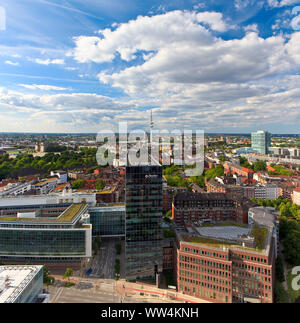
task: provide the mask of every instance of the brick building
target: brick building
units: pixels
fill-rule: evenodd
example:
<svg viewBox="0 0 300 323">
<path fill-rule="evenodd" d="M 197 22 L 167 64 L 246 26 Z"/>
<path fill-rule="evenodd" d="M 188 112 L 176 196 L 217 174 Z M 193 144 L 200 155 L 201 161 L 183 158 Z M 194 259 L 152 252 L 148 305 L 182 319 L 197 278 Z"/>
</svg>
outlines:
<svg viewBox="0 0 300 323">
<path fill-rule="evenodd" d="M 233 164 L 228 162 L 223 164 L 224 169 L 225 173 L 229 174 L 234 174 L 239 175 L 243 177 L 247 177 L 249 179 L 253 179 L 254 171 L 251 169 L 245 168 L 239 165 Z"/>
<path fill-rule="evenodd" d="M 172 215 L 177 225 L 181 225 L 182 226 L 186 224 L 190 221 L 192 222 L 205 221 L 207 220 L 212 221 L 223 221 L 234 220 L 236 217 L 236 205 L 234 201 L 227 195 L 222 193 L 179 193 L 174 197 L 174 202 L 172 208 Z"/>
<path fill-rule="evenodd" d="M 237 242 L 234 244 L 223 243 L 220 240 L 216 241 L 202 239 L 194 236 L 191 237 L 177 233 L 176 246 L 177 255 L 176 258 L 176 278 L 179 292 L 214 302 L 223 303 L 243 302 L 256 303 L 273 303 L 273 292 L 275 276 L 275 253 L 274 242 L 270 231 L 266 238 L 265 246 L 263 250 L 259 251 L 253 248 L 245 248 Z"/>
</svg>

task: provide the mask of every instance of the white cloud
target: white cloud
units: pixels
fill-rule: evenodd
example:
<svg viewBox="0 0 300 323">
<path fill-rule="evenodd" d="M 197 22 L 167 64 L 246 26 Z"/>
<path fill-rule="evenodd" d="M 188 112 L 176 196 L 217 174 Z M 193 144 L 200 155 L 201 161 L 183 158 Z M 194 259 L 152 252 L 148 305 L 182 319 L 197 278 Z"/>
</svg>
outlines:
<svg viewBox="0 0 300 323">
<path fill-rule="evenodd" d="M 120 55 L 129 64 L 116 72 L 103 71 L 98 75 L 100 82 L 122 89 L 137 106 L 155 106 L 157 118 L 161 127 L 167 127 L 172 123 L 178 127 L 183 124 L 192 125 L 196 123 L 206 129 L 224 127 L 239 129 L 251 126 L 255 127 L 263 121 L 264 125 L 278 123 L 284 110 L 285 119 L 292 118 L 290 122 L 298 120 L 296 107 L 300 108 L 295 95 L 291 100 L 291 104 L 285 107 L 281 98 L 290 94 L 292 90 L 300 88 L 295 82 L 287 79 L 287 74 L 291 74 L 300 67 L 299 51 L 299 36 L 296 32 L 288 39 L 281 35 L 265 38 L 258 36 L 258 26 L 254 24 L 245 27 L 246 35 L 241 38 L 226 40 L 216 36 L 212 30 L 224 28 L 216 23 L 221 21 L 221 15 L 190 12 L 175 11 L 160 15 L 149 17 L 141 17 L 118 26 L 115 30 L 107 29 L 101 31 L 102 37 L 80 37 L 75 39 L 75 47 L 73 54 L 77 61 L 98 63 L 111 62 Z M 146 118 L 135 109 L 133 114 L 125 113 L 121 117 Z M 144 60 L 138 64 L 131 64 L 138 53 L 142 53 Z M 279 78 L 281 83 L 274 85 Z M 294 87 L 288 88 L 292 83 Z"/>
<path fill-rule="evenodd" d="M 280 7 L 289 6 L 297 4 L 299 4 L 299 0 L 268 0 L 268 4 L 272 7 Z"/>
<path fill-rule="evenodd" d="M 37 64 L 45 65 L 49 66 L 48 65 L 52 64 L 59 65 L 63 65 L 65 63 L 63 59 L 52 59 L 54 60 L 48 59 L 43 59 L 45 60 L 41 59 L 38 58 L 34 60 Z"/>
<path fill-rule="evenodd" d="M 6 59 L 5 64 L 15 66 L 19 66 L 19 63 L 17 62 L 13 62 L 9 60 L 7 60 Z"/>
<path fill-rule="evenodd" d="M 54 86 L 48 85 L 47 85 L 29 84 L 20 84 L 18 85 L 31 90 L 36 90 L 53 91 L 63 91 L 68 90 L 67 88 Z"/>
<path fill-rule="evenodd" d="M 225 31 L 230 27 L 223 21 L 221 13 L 211 12 L 203 12 L 199 13 L 184 11 L 173 11 L 168 13 L 149 17 L 147 16 L 143 17 L 139 16 L 136 20 L 132 20 L 127 23 L 120 24 L 116 30 L 112 30 L 108 28 L 100 31 L 102 37 L 89 37 L 81 36 L 74 39 L 76 46 L 72 54 L 77 61 L 82 63 L 89 62 L 94 62 L 98 63 L 107 62 L 111 62 L 116 56 L 118 52 L 123 60 L 128 61 L 135 59 L 138 50 L 151 51 L 159 50 L 163 47 L 188 44 L 192 45 L 196 42 L 204 44 L 211 41 L 212 37 L 208 29 L 201 24 L 209 25 L 211 29 L 218 31 Z"/>
<path fill-rule="evenodd" d="M 252 25 L 248 25 L 243 28 L 246 32 L 254 32 L 259 33 L 258 25 L 256 24 L 250 24 Z"/>
</svg>

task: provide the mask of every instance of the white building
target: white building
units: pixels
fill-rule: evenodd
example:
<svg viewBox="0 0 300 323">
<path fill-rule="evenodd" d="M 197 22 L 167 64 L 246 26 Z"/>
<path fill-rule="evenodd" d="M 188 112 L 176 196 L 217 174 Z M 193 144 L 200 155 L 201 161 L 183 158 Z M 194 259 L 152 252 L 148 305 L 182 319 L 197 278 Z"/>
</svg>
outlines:
<svg viewBox="0 0 300 323">
<path fill-rule="evenodd" d="M 75 203 L 87 203 L 92 206 L 96 205 L 96 193 L 75 193 L 70 190 L 68 191 L 62 191 L 64 192 L 59 194 L 37 195 L 28 195 L 16 197 L 6 197 L 0 198 L 0 208 L 2 207 L 13 206 L 11 207 L 23 205 L 24 206 L 39 205 L 52 204 Z"/>
<path fill-rule="evenodd" d="M 59 181 L 58 180 L 58 184 L 62 184 L 67 182 L 68 180 L 68 176 L 67 172 L 63 171 L 51 171 L 50 175 L 53 176 L 54 176 L 58 177 Z"/>
<path fill-rule="evenodd" d="M 279 198 L 279 187 L 275 184 L 268 184 L 266 185 L 257 185 L 255 188 L 254 194 L 255 198 L 260 199 L 266 199 L 275 200 Z"/>
<path fill-rule="evenodd" d="M 23 183 L 9 184 L 0 190 L 0 197 L 11 195 L 18 196 L 18 195 L 22 195 L 27 192 L 31 190 L 32 186 L 32 182 L 27 182 L 29 183 Z"/>
<path fill-rule="evenodd" d="M 34 190 L 35 188 L 36 192 L 42 195 L 43 194 L 47 194 L 49 193 L 56 188 L 59 183 L 59 179 L 55 178 L 49 178 L 34 185 L 33 188 Z"/>
<path fill-rule="evenodd" d="M 43 287 L 43 266 L 0 266 L 0 303 L 36 303 L 42 297 Z"/>
<path fill-rule="evenodd" d="M 294 189 L 292 198 L 293 202 L 294 203 L 300 206 L 300 187 L 299 187 L 295 189 Z"/>
</svg>

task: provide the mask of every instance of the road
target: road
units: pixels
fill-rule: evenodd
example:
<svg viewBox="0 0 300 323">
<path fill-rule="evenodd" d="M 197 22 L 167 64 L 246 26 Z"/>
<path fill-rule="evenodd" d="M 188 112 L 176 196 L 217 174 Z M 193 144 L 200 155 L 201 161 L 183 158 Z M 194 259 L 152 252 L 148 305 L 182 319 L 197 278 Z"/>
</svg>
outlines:
<svg viewBox="0 0 300 323">
<path fill-rule="evenodd" d="M 92 274 L 88 277 L 95 278 L 114 279 L 114 270 L 116 255 L 116 251 L 115 247 L 116 241 L 112 240 L 109 241 L 105 241 L 101 242 L 101 247 L 98 253 L 94 258 L 91 266 L 92 270 Z"/>
<path fill-rule="evenodd" d="M 79 289 L 75 286 L 69 287 L 59 287 L 49 286 L 48 290 L 50 294 L 50 303 L 146 303 L 149 301 L 139 298 L 127 297 L 123 297 L 118 294 L 115 290 L 114 286 L 115 282 L 114 280 L 107 280 L 99 282 L 99 280 L 93 279 L 89 279 L 88 282 L 94 286 L 92 288 L 84 289 Z M 87 282 L 87 278 L 82 281 Z"/>
</svg>

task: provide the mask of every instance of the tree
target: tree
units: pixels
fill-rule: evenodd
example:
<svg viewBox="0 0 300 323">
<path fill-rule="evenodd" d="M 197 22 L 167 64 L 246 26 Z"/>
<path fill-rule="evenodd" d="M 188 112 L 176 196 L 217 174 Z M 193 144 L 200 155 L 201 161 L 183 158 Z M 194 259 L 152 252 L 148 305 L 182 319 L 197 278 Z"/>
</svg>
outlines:
<svg viewBox="0 0 300 323">
<path fill-rule="evenodd" d="M 284 270 L 283 261 L 281 257 L 279 255 L 276 260 L 276 275 L 277 279 L 281 282 L 285 281 Z"/>
<path fill-rule="evenodd" d="M 96 189 L 100 191 L 100 190 L 104 190 L 102 189 L 106 186 L 105 185 L 102 179 L 99 179 L 96 183 Z"/>
<path fill-rule="evenodd" d="M 166 216 L 168 218 L 172 218 L 172 210 L 168 210 L 170 211 L 167 211 Z"/>
<path fill-rule="evenodd" d="M 258 161 L 253 164 L 253 168 L 255 172 L 261 171 L 265 171 L 267 170 L 267 166 L 265 162 L 263 161 Z"/>
<path fill-rule="evenodd" d="M 77 179 L 79 180 L 75 180 L 72 184 L 72 189 L 79 189 L 83 188 L 85 184 L 83 180 L 81 179 Z"/>
<path fill-rule="evenodd" d="M 48 266 L 47 268 L 44 264 L 43 269 L 43 280 L 44 284 L 47 284 L 48 286 L 49 278 L 49 271 Z"/>
<path fill-rule="evenodd" d="M 285 290 L 282 285 L 279 281 L 277 281 L 275 282 L 274 293 L 275 303 L 289 303 L 290 301 L 289 295 Z"/>
<path fill-rule="evenodd" d="M 299 265 L 300 263 L 300 231 L 296 230 L 293 230 L 293 231 L 289 233 L 284 241 L 284 252 L 287 260 L 293 265 Z"/>
<path fill-rule="evenodd" d="M 221 165 L 219 165 L 214 168 L 209 170 L 205 173 L 205 177 L 208 178 L 214 178 L 224 176 L 224 167 Z"/>
<path fill-rule="evenodd" d="M 63 279 L 68 278 L 68 282 L 70 279 L 70 278 L 73 274 L 73 270 L 71 268 L 67 268 L 64 275 L 63 274 Z"/>
</svg>

